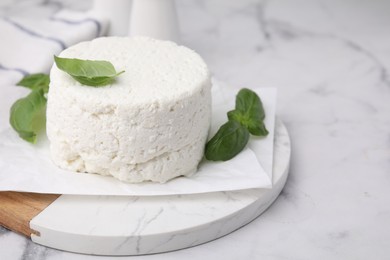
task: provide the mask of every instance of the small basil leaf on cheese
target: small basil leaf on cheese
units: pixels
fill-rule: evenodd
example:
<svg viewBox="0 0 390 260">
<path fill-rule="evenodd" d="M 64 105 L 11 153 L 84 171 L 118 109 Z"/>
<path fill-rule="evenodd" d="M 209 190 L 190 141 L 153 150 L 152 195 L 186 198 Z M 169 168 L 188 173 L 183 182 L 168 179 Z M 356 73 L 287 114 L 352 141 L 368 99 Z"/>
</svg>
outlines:
<svg viewBox="0 0 390 260">
<path fill-rule="evenodd" d="M 225 161 L 229 160 L 235 156 L 242 151 L 248 142 L 249 138 L 249 131 L 242 125 L 236 121 L 230 120 L 219 128 L 218 132 L 210 139 L 206 145 L 205 155 L 206 159 L 214 161 Z"/>
<path fill-rule="evenodd" d="M 32 90 L 37 90 L 41 88 L 42 88 L 45 93 L 47 93 L 49 88 L 50 80 L 49 75 L 41 73 L 36 73 L 38 74 L 31 74 L 26 76 L 16 84 L 19 86 L 22 86 L 28 88 Z"/>
<path fill-rule="evenodd" d="M 12 106 L 10 112 L 10 123 L 12 127 L 19 135 L 23 139 L 31 143 L 35 143 L 36 141 L 37 132 L 43 128 L 45 124 L 45 117 L 46 99 L 44 95 L 44 90 L 41 88 L 34 90 L 27 96 L 16 101 Z"/>
<path fill-rule="evenodd" d="M 67 73 L 71 76 L 77 81 L 84 85 L 98 87 L 110 84 L 113 82 L 114 78 L 123 73 L 124 71 L 117 73 L 114 67 L 111 63 L 107 61 L 97 60 L 86 60 L 76 59 L 62 58 L 54 56 L 55 63 L 59 69 Z"/>
<path fill-rule="evenodd" d="M 264 109 L 261 101 L 258 95 L 253 91 L 249 89 L 243 88 L 238 93 L 236 97 L 236 106 L 234 110 L 228 112 L 228 116 L 229 120 L 234 120 L 242 124 L 248 129 L 251 134 L 258 136 L 266 136 L 268 133 L 263 121 L 265 117 Z"/>
</svg>

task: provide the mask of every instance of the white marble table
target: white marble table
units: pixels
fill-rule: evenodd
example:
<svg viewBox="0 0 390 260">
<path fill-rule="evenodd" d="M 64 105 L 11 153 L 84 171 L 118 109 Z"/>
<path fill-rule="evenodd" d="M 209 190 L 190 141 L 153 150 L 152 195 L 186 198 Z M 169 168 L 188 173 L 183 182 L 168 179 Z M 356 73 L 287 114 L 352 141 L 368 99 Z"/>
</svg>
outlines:
<svg viewBox="0 0 390 260">
<path fill-rule="evenodd" d="M 248 225 L 229 235 L 209 243 L 188 249 L 156 255 L 133 257 L 129 259 L 305 259 L 388 259 L 390 255 L 390 28 L 390 0 L 336 0 L 272 0 L 266 1 L 178 0 L 178 9 L 184 43 L 196 50 L 205 58 L 217 78 L 232 85 L 249 87 L 270 86 L 279 88 L 278 115 L 285 123 L 291 134 L 293 153 L 290 175 L 282 195 L 265 213 Z M 62 252 L 37 245 L 21 236 L 0 228 L 0 259 L 89 259 L 94 257 Z M 69 6 L 77 5 L 76 1 L 69 1 Z"/>
</svg>

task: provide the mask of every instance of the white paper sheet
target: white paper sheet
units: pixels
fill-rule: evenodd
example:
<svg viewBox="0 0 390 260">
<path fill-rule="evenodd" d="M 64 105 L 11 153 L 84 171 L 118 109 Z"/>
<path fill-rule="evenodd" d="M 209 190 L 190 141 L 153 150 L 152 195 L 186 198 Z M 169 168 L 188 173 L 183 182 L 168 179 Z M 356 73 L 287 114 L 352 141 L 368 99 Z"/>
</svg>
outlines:
<svg viewBox="0 0 390 260">
<path fill-rule="evenodd" d="M 92 195 L 140 195 L 144 196 L 200 193 L 246 189 L 251 188 L 272 188 L 272 180 L 273 146 L 275 118 L 276 89 L 270 88 L 262 88 L 254 89 L 262 99 L 266 114 L 265 123 L 270 135 L 264 138 L 257 138 L 251 137 L 249 144 L 238 156 L 226 162 L 212 162 L 204 160 L 200 164 L 198 172 L 189 177 L 180 177 L 163 184 L 155 183 L 127 184 L 110 177 L 93 174 L 75 173 L 60 169 L 51 162 L 47 139 L 43 133 L 38 143 L 34 145 L 28 143 L 19 138 L 16 132 L 9 127 L 8 120 L 9 108 L 17 97 L 23 96 L 19 87 L 13 86 L 2 86 L 2 93 L 0 100 L 0 191 L 19 191 L 44 193 Z M 226 112 L 234 108 L 235 96 L 239 89 L 234 89 L 214 80 L 213 87 L 213 112 L 211 134 L 215 133 L 219 126 L 227 121 Z"/>
</svg>

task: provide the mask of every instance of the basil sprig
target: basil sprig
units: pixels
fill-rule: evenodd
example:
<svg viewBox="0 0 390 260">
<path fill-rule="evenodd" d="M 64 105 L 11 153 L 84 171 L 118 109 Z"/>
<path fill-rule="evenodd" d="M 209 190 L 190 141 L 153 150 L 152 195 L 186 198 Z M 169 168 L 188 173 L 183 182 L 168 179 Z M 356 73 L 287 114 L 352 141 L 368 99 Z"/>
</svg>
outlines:
<svg viewBox="0 0 390 260">
<path fill-rule="evenodd" d="M 260 99 L 256 93 L 246 88 L 240 90 L 236 98 L 236 106 L 234 110 L 228 112 L 228 116 L 229 120 L 235 120 L 239 122 L 247 128 L 252 135 L 261 136 L 266 136 L 268 133 L 263 121 L 265 117 L 265 114 L 262 103 Z"/>
<path fill-rule="evenodd" d="M 10 113 L 10 123 L 12 127 L 19 135 L 23 139 L 31 143 L 35 143 L 37 134 L 45 125 L 45 114 L 47 101 L 45 95 L 48 91 L 50 80 L 48 75 L 39 73 L 41 74 L 32 74 L 24 77 L 17 85 L 31 89 L 30 94 L 23 98 L 19 99 L 11 106 Z"/>
<path fill-rule="evenodd" d="M 269 134 L 263 122 L 265 114 L 261 100 L 255 92 L 249 89 L 243 88 L 237 93 L 236 100 L 235 109 L 227 113 L 229 121 L 220 127 L 216 134 L 207 142 L 205 150 L 205 155 L 206 159 L 214 161 L 226 161 L 231 159 L 243 150 L 248 143 L 250 134 L 258 136 L 265 136 Z"/>
<path fill-rule="evenodd" d="M 114 67 L 110 62 L 101 60 L 86 60 L 63 58 L 54 56 L 55 63 L 59 69 L 67 73 L 71 76 L 77 81 L 84 85 L 99 87 L 113 83 L 114 78 L 125 72 L 123 71 L 117 73 Z"/>
</svg>

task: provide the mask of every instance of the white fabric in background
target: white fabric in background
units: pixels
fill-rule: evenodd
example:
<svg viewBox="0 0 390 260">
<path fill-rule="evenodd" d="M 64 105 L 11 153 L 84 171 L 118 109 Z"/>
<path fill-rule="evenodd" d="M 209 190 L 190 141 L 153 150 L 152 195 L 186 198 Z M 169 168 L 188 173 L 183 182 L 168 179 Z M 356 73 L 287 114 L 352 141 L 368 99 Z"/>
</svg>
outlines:
<svg viewBox="0 0 390 260">
<path fill-rule="evenodd" d="M 107 21 L 101 18 L 95 16 L 90 13 L 62 10 L 50 15 L 46 13 L 42 18 L 38 8 L 37 16 L 30 12 L 26 15 L 20 15 L 8 16 L 4 15 L 0 17 L 0 32 L 2 36 L 0 43 L 0 71 L 15 71 L 21 73 L 20 77 L 26 74 L 31 73 L 47 72 L 53 63 L 53 55 L 60 53 L 63 49 L 82 41 L 90 40 L 97 37 L 104 35 L 107 29 Z"/>
</svg>

